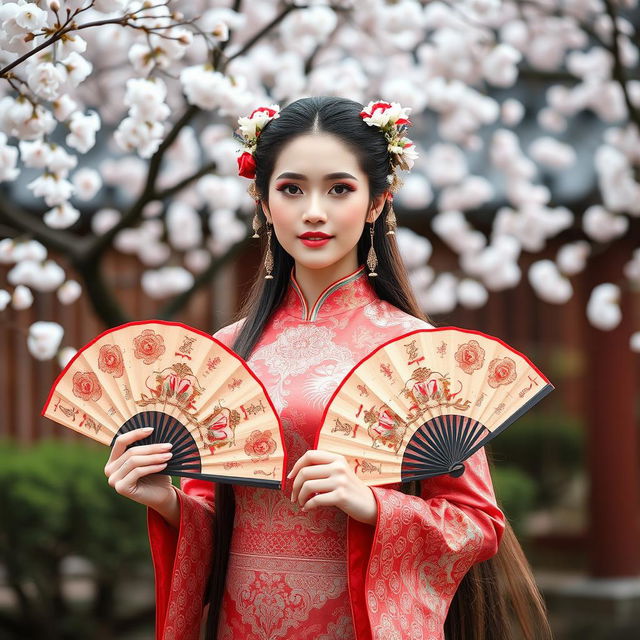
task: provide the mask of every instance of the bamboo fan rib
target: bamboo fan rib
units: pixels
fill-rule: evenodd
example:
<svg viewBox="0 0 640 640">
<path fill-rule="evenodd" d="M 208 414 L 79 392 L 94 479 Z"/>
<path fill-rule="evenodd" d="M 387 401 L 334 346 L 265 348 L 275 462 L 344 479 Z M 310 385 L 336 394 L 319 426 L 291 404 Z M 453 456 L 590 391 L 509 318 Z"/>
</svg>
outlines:
<svg viewBox="0 0 640 640">
<path fill-rule="evenodd" d="M 263 385 L 242 359 L 230 349 L 208 334 L 179 323 L 152 320 L 125 324 L 105 332 L 79 350 L 55 381 L 41 414 L 96 441 L 112 446 L 117 436 L 128 431 L 148 426 L 154 427 L 153 434 L 129 446 L 173 442 L 173 458 L 161 473 L 223 482 L 280 488 L 284 479 L 286 456 L 279 417 Z"/>
<path fill-rule="evenodd" d="M 464 472 L 464 461 L 537 403 L 554 388 L 545 376 L 522 354 L 498 339 L 479 332 L 450 327 L 412 331 L 381 345 L 357 364 L 339 385 L 324 412 L 315 446 L 345 455 L 360 479 L 370 485 L 403 482 L 447 473 L 457 478 Z"/>
</svg>

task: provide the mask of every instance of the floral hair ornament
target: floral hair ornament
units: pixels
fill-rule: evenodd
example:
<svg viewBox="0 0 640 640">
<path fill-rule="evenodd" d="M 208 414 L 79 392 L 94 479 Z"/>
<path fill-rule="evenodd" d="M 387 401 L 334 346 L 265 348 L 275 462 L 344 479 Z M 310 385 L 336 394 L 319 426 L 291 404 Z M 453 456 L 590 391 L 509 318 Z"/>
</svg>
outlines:
<svg viewBox="0 0 640 640">
<path fill-rule="evenodd" d="M 259 107 L 253 110 L 251 114 L 247 117 L 240 117 L 238 120 L 239 129 L 240 133 L 234 133 L 234 136 L 242 142 L 243 146 L 242 153 L 237 157 L 239 175 L 251 179 L 255 179 L 255 152 L 258 138 L 267 123 L 274 119 L 279 117 L 280 106 L 275 103 L 269 106 Z"/>
<path fill-rule="evenodd" d="M 382 131 L 386 139 L 392 171 L 387 177 L 390 192 L 388 209 L 386 219 L 388 230 L 386 235 L 395 235 L 395 230 L 397 223 L 393 206 L 393 194 L 398 190 L 402 183 L 396 172 L 397 167 L 403 170 L 409 170 L 413 167 L 414 161 L 418 156 L 414 144 L 404 133 L 408 127 L 412 124 L 408 117 L 411 110 L 409 107 L 404 108 L 398 103 L 378 100 L 370 102 L 359 115 L 367 125 L 377 127 Z M 373 272 L 377 263 L 373 246 L 373 233 L 372 235 L 372 247 L 367 261 L 372 271 L 369 275 L 378 275 Z"/>
<path fill-rule="evenodd" d="M 412 123 L 409 119 L 410 106 L 403 108 L 399 103 L 382 101 L 371 101 L 359 115 L 369 126 L 377 126 L 383 133 L 386 140 L 393 172 L 387 177 L 390 184 L 390 190 L 393 194 L 401 186 L 401 182 L 395 172 L 396 167 L 408 171 L 413 167 L 414 161 L 418 156 L 413 142 L 403 134 Z"/>
<path fill-rule="evenodd" d="M 248 188 L 248 193 L 258 204 L 259 198 L 255 183 L 256 172 L 255 153 L 258 139 L 265 126 L 272 120 L 280 116 L 280 106 L 276 104 L 255 108 L 248 117 L 242 117 L 238 118 L 239 132 L 234 132 L 234 136 L 242 142 L 243 146 L 242 153 L 237 157 L 239 175 L 252 180 Z M 267 251 L 264 262 L 266 271 L 265 279 L 273 279 L 272 271 L 274 262 L 271 250 L 271 239 L 272 233 L 271 229 L 267 223 Z M 261 225 L 256 209 L 252 223 L 254 233 L 252 238 L 260 238 L 258 231 Z"/>
</svg>

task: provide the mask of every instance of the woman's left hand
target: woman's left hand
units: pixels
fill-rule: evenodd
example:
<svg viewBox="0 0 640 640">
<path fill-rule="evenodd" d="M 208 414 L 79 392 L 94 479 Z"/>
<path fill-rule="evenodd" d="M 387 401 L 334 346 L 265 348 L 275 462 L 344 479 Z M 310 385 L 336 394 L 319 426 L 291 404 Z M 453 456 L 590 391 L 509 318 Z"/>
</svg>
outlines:
<svg viewBox="0 0 640 640">
<path fill-rule="evenodd" d="M 322 450 L 309 450 L 297 460 L 287 478 L 294 478 L 291 500 L 298 503 L 305 511 L 320 506 L 336 506 L 356 520 L 375 526 L 377 519 L 377 503 L 372 490 L 357 477 L 347 462 L 344 456 Z"/>
</svg>

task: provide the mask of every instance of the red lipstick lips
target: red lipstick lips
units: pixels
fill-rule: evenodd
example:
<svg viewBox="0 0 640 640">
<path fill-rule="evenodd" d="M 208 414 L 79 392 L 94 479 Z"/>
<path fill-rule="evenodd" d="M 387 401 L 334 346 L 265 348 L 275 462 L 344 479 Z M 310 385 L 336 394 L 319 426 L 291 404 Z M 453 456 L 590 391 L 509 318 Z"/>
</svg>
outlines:
<svg viewBox="0 0 640 640">
<path fill-rule="evenodd" d="M 309 231 L 302 234 L 299 237 L 305 246 L 311 247 L 315 248 L 323 246 L 333 237 L 325 233 L 321 232 L 313 232 Z"/>
</svg>

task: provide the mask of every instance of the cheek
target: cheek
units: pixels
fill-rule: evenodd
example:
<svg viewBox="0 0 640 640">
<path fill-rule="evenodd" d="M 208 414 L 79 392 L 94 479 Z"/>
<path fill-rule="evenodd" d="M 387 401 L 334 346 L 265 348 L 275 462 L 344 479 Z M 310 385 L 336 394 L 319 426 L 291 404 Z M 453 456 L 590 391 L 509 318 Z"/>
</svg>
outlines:
<svg viewBox="0 0 640 640">
<path fill-rule="evenodd" d="M 340 209 L 340 218 L 343 225 L 349 228 L 361 230 L 365 222 L 368 205 L 368 201 L 363 197 L 351 197 Z"/>
</svg>

